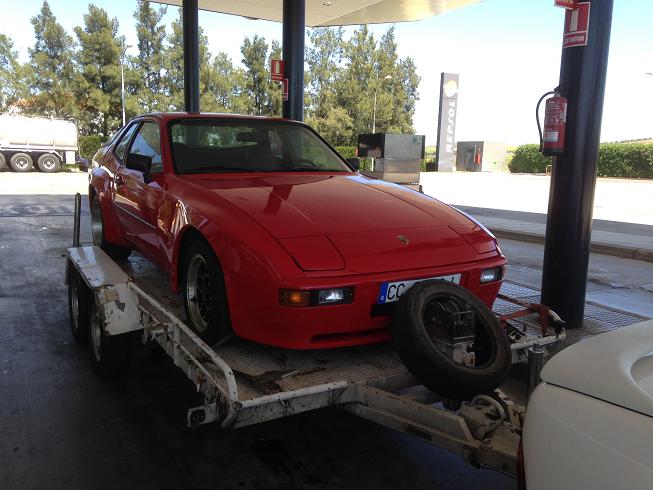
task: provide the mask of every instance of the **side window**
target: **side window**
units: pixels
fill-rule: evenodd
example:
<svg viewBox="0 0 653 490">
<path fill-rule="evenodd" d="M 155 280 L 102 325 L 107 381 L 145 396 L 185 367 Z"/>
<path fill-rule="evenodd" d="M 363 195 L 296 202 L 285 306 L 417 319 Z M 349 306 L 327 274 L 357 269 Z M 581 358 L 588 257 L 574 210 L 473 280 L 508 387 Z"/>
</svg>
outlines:
<svg viewBox="0 0 653 490">
<path fill-rule="evenodd" d="M 161 173 L 163 169 L 162 164 L 160 144 L 160 134 L 159 125 L 153 122 L 144 122 L 134 139 L 130 150 L 130 154 L 136 154 L 152 158 L 150 173 Z"/>
<path fill-rule="evenodd" d="M 127 147 L 132 135 L 138 126 L 139 124 L 135 123 L 125 131 L 114 151 L 117 158 L 122 162 L 124 158 Z"/>
</svg>

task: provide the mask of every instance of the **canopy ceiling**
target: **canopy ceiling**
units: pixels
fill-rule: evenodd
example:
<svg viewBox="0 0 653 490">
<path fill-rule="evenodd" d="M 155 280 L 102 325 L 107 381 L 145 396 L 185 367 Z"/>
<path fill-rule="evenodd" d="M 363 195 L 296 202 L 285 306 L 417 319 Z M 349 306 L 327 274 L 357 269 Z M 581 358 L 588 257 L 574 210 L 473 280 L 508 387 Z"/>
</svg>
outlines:
<svg viewBox="0 0 653 490">
<path fill-rule="evenodd" d="M 306 25 L 310 27 L 386 23 L 422 20 L 469 4 L 478 3 L 483 0 L 306 0 Z M 268 20 L 282 22 L 282 14 L 283 0 L 199 0 L 199 9 L 242 16 L 247 18 Z M 160 3 L 181 6 L 183 0 L 156 0 Z"/>
</svg>

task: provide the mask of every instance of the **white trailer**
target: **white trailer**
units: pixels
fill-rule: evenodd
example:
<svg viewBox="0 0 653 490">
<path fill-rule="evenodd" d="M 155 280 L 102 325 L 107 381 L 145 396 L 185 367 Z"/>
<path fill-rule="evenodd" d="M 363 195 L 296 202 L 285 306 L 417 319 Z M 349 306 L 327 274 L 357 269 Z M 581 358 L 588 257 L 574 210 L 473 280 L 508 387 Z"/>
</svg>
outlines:
<svg viewBox="0 0 653 490">
<path fill-rule="evenodd" d="M 468 402 L 460 403 L 444 400 L 418 383 L 403 365 L 390 345 L 377 345 L 313 351 L 297 351 L 265 346 L 233 337 L 213 346 L 206 345 L 181 319 L 181 301 L 167 289 L 165 277 L 155 266 L 134 254 L 122 263 L 114 262 L 99 247 L 79 244 L 79 212 L 81 199 L 77 196 L 73 247 L 68 249 L 66 277 L 73 334 L 77 339 L 89 338 L 92 365 L 101 374 L 113 374 L 127 367 L 129 343 L 135 340 L 158 343 L 204 397 L 204 404 L 187 410 L 188 427 L 214 422 L 224 429 L 238 428 L 325 407 L 336 407 L 395 430 L 415 436 L 429 443 L 458 454 L 471 463 L 515 476 L 524 408 L 515 404 L 499 390 L 489 395 L 481 395 Z M 513 359 L 520 359 L 525 349 L 536 344 L 550 344 L 564 337 L 564 333 L 535 338 L 529 343 L 524 335 L 513 351 Z"/>
<path fill-rule="evenodd" d="M 59 171 L 63 163 L 74 164 L 78 150 L 78 136 L 76 124 L 68 121 L 15 115 L 0 115 L 0 170 L 7 167 L 16 172 L 28 172 L 36 168 L 44 172 L 50 173 Z"/>
</svg>

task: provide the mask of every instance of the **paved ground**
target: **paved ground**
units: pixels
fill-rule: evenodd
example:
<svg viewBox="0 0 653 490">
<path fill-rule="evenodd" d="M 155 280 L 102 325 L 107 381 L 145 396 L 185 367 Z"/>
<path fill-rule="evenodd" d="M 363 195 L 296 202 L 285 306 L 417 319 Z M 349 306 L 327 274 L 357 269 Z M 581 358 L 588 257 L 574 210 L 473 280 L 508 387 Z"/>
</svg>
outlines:
<svg viewBox="0 0 653 490">
<path fill-rule="evenodd" d="M 200 402 L 190 382 L 162 355 L 144 353 L 125 380 L 111 382 L 100 381 L 90 370 L 87 351 L 74 343 L 68 329 L 67 297 L 63 279 L 65 249 L 71 241 L 72 217 L 72 191 L 85 189 L 84 174 L 59 179 L 59 188 L 37 173 L 12 179 L 10 186 L 4 179 L 8 174 L 0 174 L 0 391 L 0 489 L 208 488 L 299 489 L 433 488 L 450 489 L 486 488 L 515 489 L 515 480 L 488 470 L 476 470 L 457 457 L 409 437 L 361 420 L 336 409 L 319 411 L 222 434 L 211 424 L 191 431 L 185 427 L 185 411 Z M 85 238 L 89 240 L 88 213 L 84 215 Z M 33 184 L 39 195 L 27 195 Z"/>
</svg>

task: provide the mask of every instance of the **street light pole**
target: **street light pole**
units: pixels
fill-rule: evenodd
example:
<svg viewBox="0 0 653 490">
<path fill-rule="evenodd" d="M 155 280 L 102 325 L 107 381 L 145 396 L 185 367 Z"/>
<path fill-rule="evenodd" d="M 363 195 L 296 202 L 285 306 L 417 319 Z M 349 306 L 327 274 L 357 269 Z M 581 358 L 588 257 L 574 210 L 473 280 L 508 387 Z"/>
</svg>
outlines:
<svg viewBox="0 0 653 490">
<path fill-rule="evenodd" d="M 376 127 L 375 123 L 376 119 L 377 99 L 378 83 L 378 74 L 377 77 L 377 81 L 374 92 L 373 105 L 373 117 L 372 134 L 376 133 Z M 391 80 L 393 76 L 389 75 L 387 75 L 382 79 L 385 80 Z"/>
<path fill-rule="evenodd" d="M 125 95 L 124 78 L 124 59 L 126 54 L 126 50 L 133 46 L 129 45 L 125 45 L 122 51 L 121 56 L 121 91 L 122 113 L 122 126 L 124 127 L 126 123 Z"/>
</svg>

